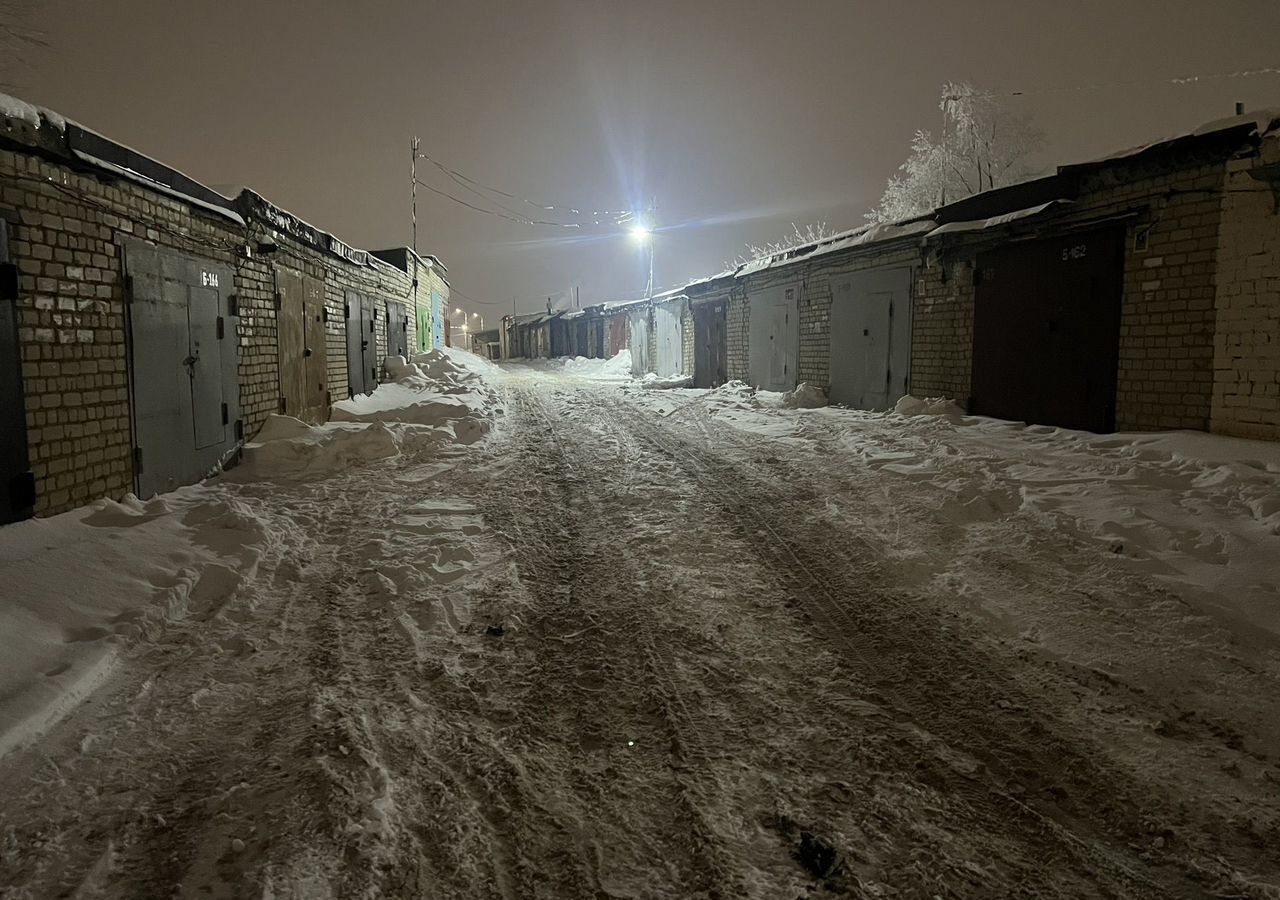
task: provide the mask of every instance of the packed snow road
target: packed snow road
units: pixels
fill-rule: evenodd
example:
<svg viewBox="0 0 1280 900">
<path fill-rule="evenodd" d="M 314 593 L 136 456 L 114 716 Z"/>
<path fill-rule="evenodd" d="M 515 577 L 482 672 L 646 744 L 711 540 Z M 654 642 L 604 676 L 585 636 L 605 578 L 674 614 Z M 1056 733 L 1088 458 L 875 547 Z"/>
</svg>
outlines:
<svg viewBox="0 0 1280 900">
<path fill-rule="evenodd" d="M 8 897 L 790 898 L 828 893 L 856 897 L 1276 897 L 1279 889 L 1275 642 L 1246 641 L 1190 610 L 1175 592 L 1045 517 L 1014 513 L 1001 475 L 954 459 L 945 462 L 978 482 L 964 516 L 917 481 L 846 459 L 831 423 L 813 416 L 804 443 L 736 429 L 695 400 L 517 367 L 494 379 L 505 413 L 486 442 L 421 450 L 332 477 L 291 482 L 227 480 L 224 501 L 256 510 L 266 536 L 251 575 L 223 603 L 201 606 L 133 650 L 101 689 L 34 745 L 0 760 L 1 894 Z M 898 463 L 920 449 L 902 428 L 876 439 Z M 1029 608 L 1033 628 L 990 609 Z M 966 583 L 945 560 L 973 560 Z"/>
</svg>

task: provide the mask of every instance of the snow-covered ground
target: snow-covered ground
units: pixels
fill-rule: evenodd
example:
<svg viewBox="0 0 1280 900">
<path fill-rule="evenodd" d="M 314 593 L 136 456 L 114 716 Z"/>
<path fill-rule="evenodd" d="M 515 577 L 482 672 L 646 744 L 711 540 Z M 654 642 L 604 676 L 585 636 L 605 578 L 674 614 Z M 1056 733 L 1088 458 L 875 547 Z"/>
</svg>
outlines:
<svg viewBox="0 0 1280 900">
<path fill-rule="evenodd" d="M 1275 553 L 1280 540 L 1280 447 L 1193 434 L 1099 436 L 967 417 L 945 402 L 908 402 L 884 415 L 820 407 L 814 391 L 767 395 L 733 383 L 709 393 L 628 378 L 629 360 L 526 361 L 500 367 L 454 351 L 396 367 L 396 382 L 339 407 L 328 426 L 272 419 L 234 472 L 142 504 L 132 500 L 0 530 L 0 576 L 20 597 L 1 609 L 0 725 L 9 754 L 0 760 L 0 896 L 789 897 L 1280 897 L 1280 622 Z"/>
</svg>

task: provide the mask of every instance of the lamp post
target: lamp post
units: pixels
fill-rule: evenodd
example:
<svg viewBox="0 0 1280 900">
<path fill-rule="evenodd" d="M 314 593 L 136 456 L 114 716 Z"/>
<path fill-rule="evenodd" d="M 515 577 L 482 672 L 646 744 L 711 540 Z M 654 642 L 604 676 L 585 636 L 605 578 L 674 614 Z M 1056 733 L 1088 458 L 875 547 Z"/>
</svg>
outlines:
<svg viewBox="0 0 1280 900">
<path fill-rule="evenodd" d="M 652 299 L 654 275 L 654 243 L 652 229 L 644 224 L 637 224 L 630 229 L 630 236 L 632 241 L 640 245 L 648 245 L 649 259 L 648 278 L 646 288 L 646 299 Z"/>
</svg>

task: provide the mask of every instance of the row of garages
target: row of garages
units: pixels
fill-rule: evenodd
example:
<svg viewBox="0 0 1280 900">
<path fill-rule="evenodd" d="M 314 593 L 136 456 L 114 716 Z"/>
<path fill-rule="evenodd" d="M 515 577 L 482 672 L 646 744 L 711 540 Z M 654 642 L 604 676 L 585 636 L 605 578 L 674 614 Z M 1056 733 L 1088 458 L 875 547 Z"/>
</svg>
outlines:
<svg viewBox="0 0 1280 900">
<path fill-rule="evenodd" d="M 229 460 L 273 412 L 321 423 L 335 401 L 373 390 L 383 375 L 384 358 L 440 345 L 448 285 L 443 264 L 406 248 L 372 252 L 354 249 L 247 190 L 230 199 L 149 158 L 53 115 L 6 97 L 0 128 L 0 523 L 67 510 L 99 498 L 135 493 L 143 498 L 195 481 Z"/>
<path fill-rule="evenodd" d="M 826 389 L 832 402 L 864 409 L 886 409 L 904 394 L 953 397 L 975 414 L 1096 431 L 1184 428 L 1280 439 L 1280 181 L 1280 112 L 1225 119 L 1185 135 L 1097 161 L 1063 167 L 1050 176 L 968 198 L 911 221 L 865 227 L 764 258 L 647 301 L 509 319 L 503 324 L 504 356 L 607 356 L 629 347 L 636 373 L 687 374 L 699 388 L 739 379 L 766 390 L 787 391 L 804 382 Z"/>
</svg>

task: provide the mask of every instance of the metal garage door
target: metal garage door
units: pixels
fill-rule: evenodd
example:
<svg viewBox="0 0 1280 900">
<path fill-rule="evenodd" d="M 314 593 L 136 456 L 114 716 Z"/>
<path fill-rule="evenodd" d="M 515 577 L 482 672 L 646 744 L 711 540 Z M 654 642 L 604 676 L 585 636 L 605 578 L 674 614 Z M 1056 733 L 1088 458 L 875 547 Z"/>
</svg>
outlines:
<svg viewBox="0 0 1280 900">
<path fill-rule="evenodd" d="M 276 275 L 277 309 L 276 315 L 279 363 L 279 412 L 300 417 L 306 404 L 307 381 L 305 293 L 301 274 L 278 268 Z"/>
<path fill-rule="evenodd" d="M 376 329 L 376 316 L 373 301 L 364 294 L 354 291 L 347 291 L 345 297 L 346 337 L 349 396 L 372 393 L 378 384 L 377 371 L 378 367 Z"/>
<path fill-rule="evenodd" d="M 721 300 L 694 305 L 692 309 L 693 313 L 695 337 L 694 354 L 694 387 L 713 388 L 724 384 L 727 380 L 727 324 L 726 320 L 727 302 Z"/>
<path fill-rule="evenodd" d="M 303 281 L 304 299 L 304 352 L 306 376 L 303 407 L 300 417 L 307 421 L 323 422 L 327 420 L 330 402 L 330 393 L 328 387 L 327 340 L 325 296 L 324 282 L 316 278 L 305 277 Z"/>
<path fill-rule="evenodd" d="M 794 389 L 796 385 L 799 344 L 799 311 L 798 302 L 800 289 L 798 285 L 783 285 L 750 295 L 749 336 L 749 371 L 752 384 L 757 388 L 774 391 L 786 391 Z"/>
<path fill-rule="evenodd" d="M 387 356 L 401 356 L 408 360 L 407 319 L 407 312 L 406 307 L 403 303 L 395 302 L 388 302 L 386 315 L 387 331 Z"/>
<path fill-rule="evenodd" d="M 642 375 L 650 371 L 650 363 L 648 354 L 649 344 L 649 318 L 650 310 L 647 307 L 630 311 L 628 315 L 629 323 L 629 343 L 632 355 L 632 374 L 636 376 Z"/>
<path fill-rule="evenodd" d="M 669 376 L 681 373 L 683 368 L 680 313 L 679 307 L 674 304 L 660 304 L 654 306 L 654 325 L 656 340 L 656 357 L 654 371 L 660 376 Z"/>
<path fill-rule="evenodd" d="M 911 318 L 910 295 L 912 274 L 908 268 L 863 272 L 831 279 L 832 305 L 830 313 L 830 400 L 853 408 L 875 410 L 887 409 L 908 392 L 911 344 L 910 339 Z"/>
<path fill-rule="evenodd" d="M 327 351 L 324 321 L 324 287 L 319 280 L 281 269 L 276 274 L 278 301 L 277 314 L 280 378 L 280 411 L 308 422 L 324 421 L 327 417 L 328 398 L 327 383 Z"/>
<path fill-rule="evenodd" d="M 16 306 L 19 279 L 16 266 L 9 257 L 8 223 L 0 218 L 0 525 L 27 518 L 32 515 L 35 498 L 34 479 L 29 467 L 28 443 Z"/>
<path fill-rule="evenodd" d="M 234 448 L 238 438 L 238 359 L 235 311 L 231 302 L 233 272 L 227 264 L 160 249 L 144 242 L 130 241 L 125 245 L 126 269 L 129 280 L 129 349 L 137 495 L 144 498 L 201 479 Z"/>
<path fill-rule="evenodd" d="M 971 406 L 973 412 L 1001 418 L 1101 432 L 1114 430 L 1124 246 L 1123 229 L 1109 228 L 1005 247 L 979 257 L 977 262 Z"/>
</svg>

